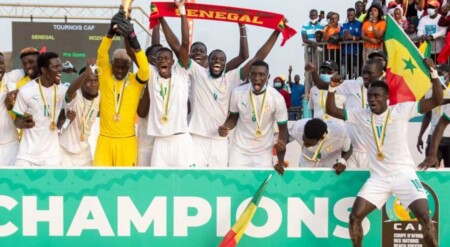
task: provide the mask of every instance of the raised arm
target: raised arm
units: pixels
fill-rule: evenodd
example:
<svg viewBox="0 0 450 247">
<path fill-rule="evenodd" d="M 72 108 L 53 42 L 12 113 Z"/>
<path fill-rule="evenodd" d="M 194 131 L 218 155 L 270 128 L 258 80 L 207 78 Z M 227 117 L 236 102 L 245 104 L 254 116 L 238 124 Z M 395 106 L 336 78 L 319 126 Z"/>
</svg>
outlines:
<svg viewBox="0 0 450 247">
<path fill-rule="evenodd" d="M 432 87 L 432 96 L 429 98 L 424 99 L 420 100 L 420 113 L 424 113 L 430 111 L 437 106 L 442 104 L 443 100 L 443 92 L 442 87 L 439 80 L 437 69 L 432 59 L 426 58 L 424 58 L 424 62 L 428 67 L 430 71 L 431 75 Z"/>
<path fill-rule="evenodd" d="M 328 91 L 326 102 L 326 113 L 329 115 L 339 119 L 345 120 L 345 113 L 344 109 L 339 108 L 336 106 L 335 99 L 335 91 L 337 86 L 341 84 L 338 82 L 331 80 L 330 83 L 330 87 Z"/>
<path fill-rule="evenodd" d="M 181 46 L 179 50 L 179 56 L 178 58 L 180 63 L 186 68 L 188 67 L 189 59 L 189 28 L 187 20 L 185 6 L 185 1 L 187 0 L 182 0 L 180 1 L 174 0 L 176 5 L 178 8 L 180 12 L 181 16 L 181 33 L 182 39 Z"/>
<path fill-rule="evenodd" d="M 240 35 L 240 46 L 239 55 L 236 57 L 230 60 L 226 65 L 226 71 L 230 71 L 235 69 L 239 67 L 249 56 L 249 52 L 246 28 L 244 24 L 239 23 Z"/>
<path fill-rule="evenodd" d="M 292 71 L 292 66 L 289 66 L 288 73 L 288 78 L 287 83 L 290 85 L 292 82 L 292 75 L 291 77 Z"/>
<path fill-rule="evenodd" d="M 179 56 L 179 52 L 180 48 L 181 47 L 180 42 L 169 26 L 164 18 L 159 18 L 160 24 L 167 42 L 172 51 L 174 52 L 178 59 Z"/>
<path fill-rule="evenodd" d="M 71 102 L 75 97 L 77 93 L 77 91 L 91 74 L 92 74 L 91 67 L 89 66 L 97 64 L 96 63 L 96 59 L 92 58 L 89 58 L 87 62 L 86 68 L 84 72 L 75 79 L 71 84 L 67 90 L 65 95 L 65 99 L 67 103 Z"/>
<path fill-rule="evenodd" d="M 329 85 L 329 84 L 323 81 L 320 77 L 318 73 L 317 67 L 312 63 L 308 63 L 305 67 L 305 71 L 309 73 L 310 73 L 311 76 L 314 84 L 321 90 L 327 90 Z"/>
<path fill-rule="evenodd" d="M 247 79 L 251 66 L 254 62 L 260 60 L 264 60 L 270 52 L 277 40 L 280 33 L 279 31 L 275 30 L 271 35 L 264 45 L 260 48 L 252 59 L 248 61 L 242 69 L 242 73 L 241 73 L 244 78 L 240 78 L 243 80 Z"/>
</svg>

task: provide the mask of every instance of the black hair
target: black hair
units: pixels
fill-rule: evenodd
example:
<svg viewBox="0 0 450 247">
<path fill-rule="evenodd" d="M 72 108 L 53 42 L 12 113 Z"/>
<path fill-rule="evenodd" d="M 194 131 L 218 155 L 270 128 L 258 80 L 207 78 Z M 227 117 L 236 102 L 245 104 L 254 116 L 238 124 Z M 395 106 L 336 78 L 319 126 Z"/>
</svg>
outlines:
<svg viewBox="0 0 450 247">
<path fill-rule="evenodd" d="M 304 129 L 304 134 L 307 138 L 312 139 L 320 140 L 327 131 L 327 124 L 322 120 L 317 118 L 313 118 L 306 123 Z"/>
<path fill-rule="evenodd" d="M 318 13 L 317 9 L 311 9 L 309 12 L 310 16 L 312 12 L 314 12 Z"/>
<path fill-rule="evenodd" d="M 383 89 L 388 96 L 389 92 L 389 88 L 386 82 L 380 80 L 376 80 L 378 81 L 373 82 L 370 84 L 370 88 L 374 87 L 378 87 Z"/>
<path fill-rule="evenodd" d="M 4 55 L 1 51 L 0 54 L 0 56 L 4 57 Z"/>
<path fill-rule="evenodd" d="M 86 66 L 82 67 L 79 71 L 78 75 L 80 75 L 84 73 L 86 69 Z"/>
<path fill-rule="evenodd" d="M 381 6 L 378 4 L 372 4 L 367 11 L 367 13 L 366 17 L 365 17 L 363 22 L 369 20 L 370 18 L 370 13 L 372 9 L 372 8 L 376 8 L 378 11 L 379 12 L 378 17 L 378 21 L 382 20 L 384 17 L 383 18 L 384 13 Z"/>
<path fill-rule="evenodd" d="M 172 50 L 166 47 L 161 47 L 161 48 L 157 50 L 156 54 L 160 53 L 161 52 L 166 51 L 170 52 L 172 58 L 173 58 L 173 54 Z"/>
<path fill-rule="evenodd" d="M 212 51 L 211 52 L 208 56 L 208 61 L 210 59 L 213 54 L 217 52 L 222 52 L 225 56 L 225 60 L 227 58 L 225 52 L 224 51 L 219 49 L 216 49 Z"/>
<path fill-rule="evenodd" d="M 347 12 L 356 12 L 355 8 L 349 8 L 348 7 Z"/>
<path fill-rule="evenodd" d="M 376 70 L 380 72 L 381 74 L 384 70 L 384 67 L 381 61 L 377 59 L 373 58 L 369 59 L 366 63 L 366 65 L 375 65 Z"/>
<path fill-rule="evenodd" d="M 194 42 L 191 46 L 191 50 L 193 46 L 198 45 L 202 45 L 205 49 L 205 53 L 207 53 L 207 47 L 206 46 L 203 42 L 198 41 Z"/>
<path fill-rule="evenodd" d="M 58 58 L 59 57 L 57 53 L 51 52 L 47 52 L 40 54 L 37 59 L 37 64 L 39 69 L 43 67 L 48 68 L 50 64 L 50 60 L 54 58 Z"/>
<path fill-rule="evenodd" d="M 145 55 L 147 56 L 151 55 L 151 51 L 152 53 L 153 49 L 160 48 L 164 47 L 160 44 L 154 44 L 156 45 L 152 45 L 148 47 L 145 51 Z"/>
<path fill-rule="evenodd" d="M 262 60 L 258 60 L 256 61 L 253 63 L 252 63 L 251 67 L 258 66 L 262 66 L 266 67 L 267 71 L 269 71 L 269 65 L 265 62 Z"/>
</svg>

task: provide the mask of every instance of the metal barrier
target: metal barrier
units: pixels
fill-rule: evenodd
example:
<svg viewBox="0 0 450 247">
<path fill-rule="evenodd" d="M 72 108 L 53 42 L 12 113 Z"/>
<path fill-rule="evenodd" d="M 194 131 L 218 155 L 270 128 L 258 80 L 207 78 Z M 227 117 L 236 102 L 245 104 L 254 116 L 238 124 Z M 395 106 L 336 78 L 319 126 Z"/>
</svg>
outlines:
<svg viewBox="0 0 450 247">
<path fill-rule="evenodd" d="M 303 111 L 303 107 L 301 106 L 297 107 L 289 107 L 288 110 L 289 121 L 295 121 L 302 118 Z"/>
</svg>

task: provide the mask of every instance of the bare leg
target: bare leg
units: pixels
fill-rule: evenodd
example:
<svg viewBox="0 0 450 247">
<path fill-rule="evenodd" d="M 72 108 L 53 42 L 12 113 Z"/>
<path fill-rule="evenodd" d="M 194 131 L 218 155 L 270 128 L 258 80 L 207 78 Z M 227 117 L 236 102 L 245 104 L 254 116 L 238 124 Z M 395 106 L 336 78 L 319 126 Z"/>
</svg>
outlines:
<svg viewBox="0 0 450 247">
<path fill-rule="evenodd" d="M 437 247 L 438 245 L 437 243 L 436 230 L 429 216 L 429 212 L 428 201 L 425 199 L 419 199 L 412 202 L 409 206 L 410 210 L 412 211 L 417 218 L 422 227 L 423 231 L 424 239 L 425 242 L 428 247 Z"/>
<path fill-rule="evenodd" d="M 352 241 L 354 247 L 361 247 L 362 245 L 363 233 L 362 224 L 361 224 L 363 219 L 371 212 L 375 209 L 376 209 L 375 205 L 360 197 L 357 197 L 353 205 L 352 210 L 350 216 L 350 225 L 349 230 Z"/>
</svg>

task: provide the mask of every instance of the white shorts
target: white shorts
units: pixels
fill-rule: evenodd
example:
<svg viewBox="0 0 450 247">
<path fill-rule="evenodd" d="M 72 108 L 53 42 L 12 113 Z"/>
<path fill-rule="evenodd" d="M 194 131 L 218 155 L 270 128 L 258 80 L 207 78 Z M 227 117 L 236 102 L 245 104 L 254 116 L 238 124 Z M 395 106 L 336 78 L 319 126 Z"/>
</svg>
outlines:
<svg viewBox="0 0 450 247">
<path fill-rule="evenodd" d="M 361 169 L 368 170 L 369 168 L 369 164 L 367 154 L 366 152 L 361 152 L 353 150 L 352 154 L 348 160 L 347 161 L 347 168 Z"/>
<path fill-rule="evenodd" d="M 405 208 L 418 199 L 426 199 L 427 197 L 425 191 L 420 182 L 414 170 L 402 172 L 396 175 L 385 177 L 378 177 L 370 176 L 358 194 L 358 196 L 368 201 L 374 205 L 379 209 L 382 207 L 392 194 L 395 194 Z"/>
<path fill-rule="evenodd" d="M 71 153 L 66 150 L 62 147 L 60 149 L 61 155 L 62 167 L 79 167 L 92 166 L 93 164 L 93 159 L 92 154 L 90 150 L 90 147 L 84 150 L 79 153 Z"/>
<path fill-rule="evenodd" d="M 155 142 L 154 144 L 151 162 L 151 167 L 196 167 L 193 158 L 193 142 L 191 136 L 187 133 L 182 133 L 184 134 L 173 135 L 165 137 L 155 137 Z"/>
<path fill-rule="evenodd" d="M 147 135 L 145 136 L 138 136 L 138 151 L 137 166 L 150 166 L 153 150 L 155 139 L 155 137 Z"/>
<path fill-rule="evenodd" d="M 19 148 L 19 142 L 18 140 L 14 140 L 8 143 L 0 144 L 0 166 L 12 166 L 16 163 L 16 159 Z"/>
<path fill-rule="evenodd" d="M 255 167 L 260 168 L 269 167 L 273 167 L 273 157 L 272 148 L 262 152 L 251 154 L 246 154 L 241 151 L 240 150 L 235 148 L 231 148 L 229 158 L 229 167 Z"/>
<path fill-rule="evenodd" d="M 194 145 L 195 152 L 194 153 L 194 160 L 197 167 L 209 167 L 226 168 L 228 164 L 228 140 L 224 138 L 225 139 L 216 139 L 192 134 L 192 137 Z"/>
<path fill-rule="evenodd" d="M 22 159 L 17 159 L 15 165 L 15 166 L 24 167 L 32 167 L 36 166 L 41 167 L 61 167 L 61 162 L 58 162 L 54 164 L 49 164 L 44 161 L 38 163 L 34 163 L 30 161 Z"/>
</svg>

